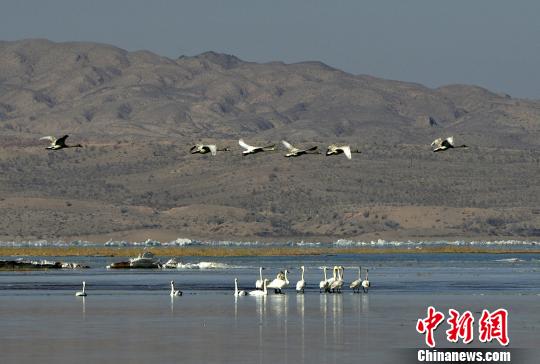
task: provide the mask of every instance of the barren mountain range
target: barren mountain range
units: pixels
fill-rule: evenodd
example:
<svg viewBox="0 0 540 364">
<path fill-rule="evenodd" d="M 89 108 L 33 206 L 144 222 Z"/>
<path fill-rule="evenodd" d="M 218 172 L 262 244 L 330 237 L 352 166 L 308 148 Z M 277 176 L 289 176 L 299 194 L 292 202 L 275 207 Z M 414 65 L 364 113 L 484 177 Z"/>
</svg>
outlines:
<svg viewBox="0 0 540 364">
<path fill-rule="evenodd" d="M 316 61 L 288 64 L 280 62 L 250 63 L 229 55 L 208 52 L 192 57 L 166 58 L 147 51 L 130 52 L 109 45 L 90 43 L 55 43 L 43 39 L 0 43 L 0 240 L 45 239 L 170 239 L 188 237 L 204 239 L 245 240 L 422 239 L 538 239 L 540 235 L 540 100 L 516 99 L 475 86 L 451 85 L 433 89 L 417 84 L 346 73 Z M 236 140 L 241 137 L 249 143 L 279 143 L 282 138 L 299 147 L 317 145 L 323 150 L 330 143 L 347 143 L 363 152 L 348 160 L 342 156 L 309 155 L 291 159 L 283 158 L 284 150 L 242 157 Z M 47 151 L 40 136 L 70 134 L 69 143 L 82 143 L 85 148 Z M 435 137 L 451 135 L 471 147 L 432 154 L 429 144 Z M 213 157 L 189 154 L 189 148 L 197 141 L 212 142 L 232 150 Z"/>
</svg>

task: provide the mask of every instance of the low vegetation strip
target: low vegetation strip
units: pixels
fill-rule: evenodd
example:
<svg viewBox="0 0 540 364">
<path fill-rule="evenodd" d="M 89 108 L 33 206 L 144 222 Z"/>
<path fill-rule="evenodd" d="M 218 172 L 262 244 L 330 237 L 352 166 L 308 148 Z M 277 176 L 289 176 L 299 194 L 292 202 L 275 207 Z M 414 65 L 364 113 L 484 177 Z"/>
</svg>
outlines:
<svg viewBox="0 0 540 364">
<path fill-rule="evenodd" d="M 481 253 L 504 254 L 540 254 L 540 249 L 526 249 L 500 248 L 494 249 L 479 247 L 448 247 L 392 248 L 372 248 L 368 247 L 338 248 L 310 247 L 306 248 L 290 247 L 247 248 L 225 247 L 155 247 L 150 250 L 157 256 L 274 256 L 318 255 L 341 254 L 406 254 L 429 253 Z M 133 257 L 142 252 L 142 248 L 110 247 L 26 247 L 22 248 L 14 247 L 0 247 L 0 256 L 7 257 L 19 256 L 46 257 L 88 256 Z"/>
</svg>

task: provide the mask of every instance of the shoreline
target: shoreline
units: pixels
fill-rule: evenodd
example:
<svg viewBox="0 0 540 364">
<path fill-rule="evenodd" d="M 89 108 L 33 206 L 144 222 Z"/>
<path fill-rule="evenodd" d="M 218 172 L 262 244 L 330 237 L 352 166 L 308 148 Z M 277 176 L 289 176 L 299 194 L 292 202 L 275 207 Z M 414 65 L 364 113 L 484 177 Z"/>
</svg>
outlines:
<svg viewBox="0 0 540 364">
<path fill-rule="evenodd" d="M 38 256 L 47 257 L 94 256 L 117 257 L 136 256 L 145 250 L 151 251 L 157 256 L 187 256 L 216 257 L 239 256 L 288 256 L 311 255 L 354 254 L 427 254 L 431 253 L 440 254 L 540 254 L 540 249 L 524 249 L 500 248 L 440 246 L 438 247 L 396 248 L 382 248 L 360 247 L 346 248 L 324 247 L 261 247 L 254 248 L 236 247 L 153 247 L 149 248 L 139 247 L 0 247 L 0 256 Z"/>
</svg>

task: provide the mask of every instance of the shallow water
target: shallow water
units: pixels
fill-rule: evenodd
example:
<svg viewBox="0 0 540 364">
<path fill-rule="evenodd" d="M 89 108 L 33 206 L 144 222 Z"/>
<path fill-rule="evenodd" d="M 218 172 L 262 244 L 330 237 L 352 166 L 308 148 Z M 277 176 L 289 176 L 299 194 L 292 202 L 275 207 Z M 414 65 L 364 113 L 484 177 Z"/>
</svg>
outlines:
<svg viewBox="0 0 540 364">
<path fill-rule="evenodd" d="M 349 282 L 358 278 L 358 265 L 363 267 L 362 278 L 365 274 L 365 268 L 369 268 L 371 282 L 378 292 L 389 293 L 416 292 L 451 292 L 456 294 L 483 293 L 514 293 L 529 294 L 539 293 L 540 281 L 540 254 L 370 254 L 364 255 L 342 255 L 275 257 L 182 257 L 185 269 L 149 270 L 108 270 L 104 267 L 111 263 L 129 258 L 91 257 L 58 257 L 57 260 L 72 261 L 89 265 L 91 269 L 77 270 L 58 270 L 19 272 L 0 271 L 0 296 L 7 290 L 15 294 L 23 294 L 27 290 L 74 290 L 78 288 L 82 280 L 86 280 L 89 289 L 109 291 L 123 290 L 128 291 L 139 291 L 168 290 L 170 280 L 174 280 L 180 289 L 190 292 L 213 291 L 231 291 L 236 276 L 241 289 L 251 289 L 258 278 L 258 266 L 265 266 L 264 276 L 272 280 L 280 270 L 288 269 L 292 287 L 299 278 L 301 265 L 306 266 L 307 291 L 318 291 L 318 282 L 323 279 L 321 267 L 328 266 L 330 277 L 334 265 L 345 266 L 345 281 Z M 216 268 L 200 269 L 199 266 Z M 161 258 L 164 263 L 169 257 Z"/>
<path fill-rule="evenodd" d="M 63 260 L 82 262 L 93 267 L 87 270 L 16 272 L 0 272 L 0 321 L 2 325 L 0 340 L 1 362 L 30 363 L 114 362 L 207 363 L 235 362 L 244 363 L 367 363 L 396 362 L 397 349 L 424 347 L 424 338 L 415 332 L 416 319 L 425 316 L 426 306 L 431 305 L 442 311 L 452 308 L 471 311 L 476 314 L 483 309 L 508 308 L 511 347 L 534 348 L 538 347 L 540 290 L 540 255 L 448 254 L 391 255 L 355 255 L 290 257 L 182 258 L 193 268 L 176 270 L 106 270 L 105 265 L 121 259 L 87 257 Z M 238 277 L 241 289 L 252 289 L 260 265 L 265 266 L 264 275 L 273 278 L 280 269 L 289 268 L 292 287 L 299 277 L 298 266 L 306 265 L 307 292 L 298 296 L 291 287 L 282 295 L 271 294 L 265 298 L 243 297 L 235 299 L 232 295 L 234 277 Z M 372 288 L 368 294 L 353 294 L 346 288 L 342 294 L 319 294 L 318 283 L 322 277 L 321 266 L 345 265 L 345 282 L 357 279 L 356 265 L 369 266 Z M 171 299 L 167 292 L 172 278 L 185 295 Z M 83 279 L 87 282 L 88 298 L 73 296 Z M 202 261 L 216 262 L 214 269 L 192 269 Z M 437 340 L 444 346 L 448 346 L 442 329 L 437 331 Z M 474 347 L 498 346 L 476 343 Z"/>
</svg>

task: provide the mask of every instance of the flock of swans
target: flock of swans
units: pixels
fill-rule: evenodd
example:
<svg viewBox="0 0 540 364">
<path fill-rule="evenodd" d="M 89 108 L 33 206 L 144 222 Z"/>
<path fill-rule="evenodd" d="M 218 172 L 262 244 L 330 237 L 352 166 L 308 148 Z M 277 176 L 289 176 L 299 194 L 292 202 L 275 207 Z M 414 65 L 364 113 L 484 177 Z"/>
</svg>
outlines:
<svg viewBox="0 0 540 364">
<path fill-rule="evenodd" d="M 307 148 L 298 148 L 283 139 L 282 143 L 288 152 L 283 156 L 288 157 L 297 157 L 309 154 L 322 154 L 318 150 L 318 146 L 311 146 Z M 217 152 L 223 152 L 230 151 L 229 147 L 219 148 L 214 144 L 199 144 L 194 145 L 190 149 L 190 154 L 207 154 L 209 153 L 213 156 L 217 155 Z M 455 145 L 453 136 L 445 138 L 437 138 L 431 144 L 434 153 L 454 148 L 467 148 L 467 145 Z M 327 147 L 325 155 L 330 156 L 344 154 L 348 159 L 352 159 L 352 153 L 362 153 L 357 149 L 352 149 L 350 145 L 342 145 L 332 144 Z M 39 140 L 48 140 L 50 144 L 46 149 L 51 150 L 61 150 L 59 149 L 82 147 L 82 144 L 71 145 L 65 144 L 69 135 L 65 135 L 57 139 L 52 136 L 44 136 Z M 243 156 L 264 152 L 274 151 L 277 149 L 275 144 L 264 146 L 255 146 L 247 144 L 243 139 L 239 139 L 238 144 L 243 148 L 242 153 Z"/>
<path fill-rule="evenodd" d="M 263 278 L 263 273 L 264 267 L 259 267 L 259 278 L 255 283 L 255 289 L 250 291 L 239 290 L 238 285 L 238 278 L 234 279 L 234 297 L 245 296 L 264 296 L 268 295 L 269 289 L 273 289 L 275 294 L 283 294 L 282 290 L 286 288 L 291 284 L 288 278 L 289 271 L 286 269 L 278 273 L 275 279 L 271 281 L 267 278 Z M 327 274 L 328 266 L 323 267 L 323 279 L 319 283 L 319 293 L 340 293 L 344 284 L 344 266 L 333 266 L 333 276 L 328 278 Z M 371 285 L 368 279 L 368 270 L 366 268 L 365 279 L 360 278 L 362 271 L 360 265 L 358 268 L 358 279 L 351 282 L 349 286 L 353 291 L 353 293 L 360 293 L 360 289 L 367 294 Z M 306 282 L 304 277 L 305 271 L 305 266 L 300 266 L 301 276 L 297 282 L 295 288 L 296 293 L 303 294 L 306 287 Z M 170 296 L 175 297 L 182 296 L 183 292 L 175 287 L 174 281 L 170 281 Z M 75 292 L 75 296 L 79 296 L 86 297 L 86 282 L 82 281 L 82 291 Z"/>
<path fill-rule="evenodd" d="M 238 290 L 238 284 L 235 277 L 235 287 L 234 296 L 262 296 L 268 294 L 268 289 L 273 289 L 275 294 L 283 294 L 282 290 L 290 285 L 288 278 L 288 270 L 281 271 L 277 274 L 276 278 L 271 281 L 263 276 L 262 272 L 265 268 L 259 267 L 259 277 L 255 283 L 255 290 L 249 291 Z M 319 283 L 319 293 L 341 293 L 342 288 L 345 283 L 344 278 L 344 266 L 334 266 L 332 275 L 329 279 L 327 274 L 328 266 L 323 267 L 323 279 Z M 361 267 L 358 267 L 358 279 L 351 282 L 349 286 L 353 291 L 353 293 L 360 293 L 360 289 L 367 294 L 371 285 L 368 276 L 369 269 L 366 269 L 365 280 L 361 276 L 362 272 Z M 301 276 L 297 282 L 295 288 L 296 293 L 303 294 L 306 287 L 305 274 L 305 266 L 300 266 Z"/>
</svg>

